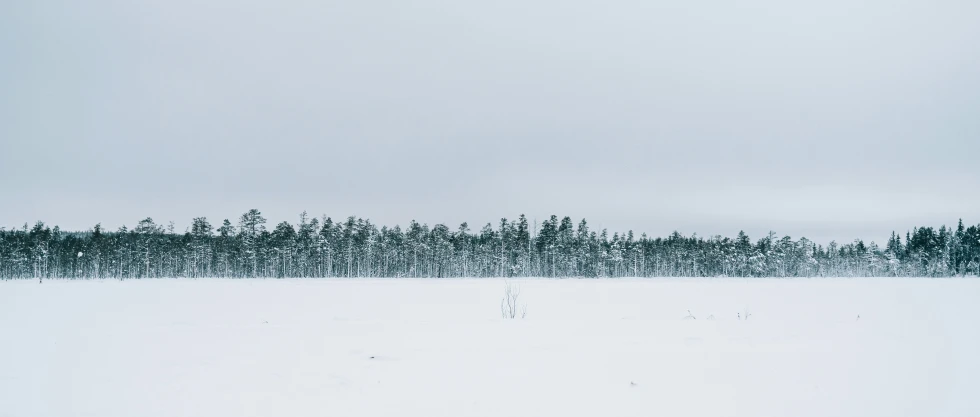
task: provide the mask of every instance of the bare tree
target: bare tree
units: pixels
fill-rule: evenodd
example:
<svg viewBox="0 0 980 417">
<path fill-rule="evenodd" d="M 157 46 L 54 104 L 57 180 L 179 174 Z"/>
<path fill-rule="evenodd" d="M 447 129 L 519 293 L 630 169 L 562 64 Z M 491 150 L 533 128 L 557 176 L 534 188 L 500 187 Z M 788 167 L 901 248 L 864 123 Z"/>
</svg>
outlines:
<svg viewBox="0 0 980 417">
<path fill-rule="evenodd" d="M 501 313 L 503 318 L 510 319 L 516 318 L 518 314 L 520 290 L 520 286 L 513 286 L 508 282 L 505 286 L 505 292 L 504 297 L 501 302 Z M 526 317 L 526 310 L 527 312 L 526 304 L 520 305 L 520 316 L 522 319 Z"/>
</svg>

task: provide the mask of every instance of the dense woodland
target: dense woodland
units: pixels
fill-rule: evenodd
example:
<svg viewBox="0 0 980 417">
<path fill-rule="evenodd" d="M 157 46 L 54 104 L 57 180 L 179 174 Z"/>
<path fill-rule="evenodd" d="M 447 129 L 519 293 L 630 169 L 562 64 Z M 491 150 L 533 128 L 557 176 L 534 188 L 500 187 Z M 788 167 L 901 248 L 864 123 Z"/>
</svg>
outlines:
<svg viewBox="0 0 980 417">
<path fill-rule="evenodd" d="M 131 228 L 108 231 L 98 225 L 86 232 L 68 232 L 39 223 L 14 230 L 0 229 L 0 278 L 148 278 L 171 277 L 639 277 L 677 276 L 782 277 L 858 276 L 930 276 L 980 275 L 980 226 L 964 227 L 961 220 L 955 229 L 920 227 L 901 235 L 894 233 L 884 247 L 858 240 L 844 244 L 817 245 L 805 238 L 776 237 L 773 233 L 754 241 L 742 232 L 736 238 L 684 236 L 676 232 L 666 238 L 591 230 L 584 219 L 576 225 L 571 219 L 552 216 L 539 226 L 529 224 L 525 216 L 472 230 L 465 222 L 454 230 L 447 226 L 410 223 L 407 228 L 378 226 L 365 219 L 350 217 L 338 223 L 329 218 L 309 218 L 304 212 L 296 225 L 283 221 L 270 230 L 260 212 L 253 209 L 242 215 L 235 224 L 226 219 L 217 228 L 204 218 L 194 218 L 192 227 L 181 233 L 147 218 Z"/>
</svg>

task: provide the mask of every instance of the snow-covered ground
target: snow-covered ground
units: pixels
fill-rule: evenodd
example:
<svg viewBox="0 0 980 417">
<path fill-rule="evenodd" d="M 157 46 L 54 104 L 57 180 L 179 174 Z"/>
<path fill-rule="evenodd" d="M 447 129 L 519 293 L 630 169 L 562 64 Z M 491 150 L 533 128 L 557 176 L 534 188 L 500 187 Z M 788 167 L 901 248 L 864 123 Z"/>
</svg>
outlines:
<svg viewBox="0 0 980 417">
<path fill-rule="evenodd" d="M 527 306 L 527 319 L 503 320 L 499 311 L 505 281 L 469 279 L 383 280 L 158 280 L 112 281 L 0 281 L 0 416 L 167 416 L 861 416 L 980 416 L 980 279 L 781 279 L 513 280 Z"/>
</svg>

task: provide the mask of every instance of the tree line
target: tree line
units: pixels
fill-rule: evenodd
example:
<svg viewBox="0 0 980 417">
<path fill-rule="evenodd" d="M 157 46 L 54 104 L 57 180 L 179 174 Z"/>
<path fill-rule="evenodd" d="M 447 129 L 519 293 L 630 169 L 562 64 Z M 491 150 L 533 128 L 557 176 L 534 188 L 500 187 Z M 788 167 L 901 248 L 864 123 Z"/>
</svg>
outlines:
<svg viewBox="0 0 980 417">
<path fill-rule="evenodd" d="M 754 242 L 742 231 L 735 238 L 686 236 L 676 232 L 665 238 L 591 230 L 585 219 L 575 224 L 569 217 L 552 217 L 532 227 L 523 214 L 515 220 L 502 219 L 475 232 L 465 223 L 454 229 L 442 224 L 431 226 L 413 221 L 405 228 L 374 225 L 370 220 L 352 217 L 336 222 L 329 217 L 311 218 L 302 213 L 297 224 L 282 222 L 269 230 L 260 211 L 253 209 L 240 216 L 236 224 L 226 219 L 217 228 L 205 218 L 196 218 L 183 234 L 146 218 L 130 229 L 125 226 L 110 232 L 97 225 L 85 232 L 68 232 L 40 223 L 10 230 L 0 229 L 0 279 L 32 278 L 307 277 L 702 277 L 944 276 L 980 275 L 980 225 L 964 227 L 961 219 L 956 228 L 917 227 L 903 236 L 893 233 L 884 247 L 858 240 L 843 244 L 818 245 L 805 238 L 778 237 L 772 232 Z"/>
</svg>

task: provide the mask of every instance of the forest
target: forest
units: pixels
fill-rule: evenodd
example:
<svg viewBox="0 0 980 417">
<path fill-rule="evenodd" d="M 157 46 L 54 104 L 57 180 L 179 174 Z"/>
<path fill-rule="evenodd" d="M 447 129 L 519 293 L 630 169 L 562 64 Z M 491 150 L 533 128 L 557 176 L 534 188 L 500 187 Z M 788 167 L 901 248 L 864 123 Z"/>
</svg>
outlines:
<svg viewBox="0 0 980 417">
<path fill-rule="evenodd" d="M 96 224 L 90 231 L 70 232 L 41 223 L 10 230 L 0 229 L 0 279 L 224 277 L 231 278 L 260 277 L 628 277 L 939 277 L 980 275 L 980 225 L 965 227 L 961 219 L 956 228 L 915 227 L 903 235 L 893 232 L 885 246 L 859 241 L 819 245 L 805 238 L 778 237 L 772 232 L 754 241 L 741 231 L 735 238 L 687 236 L 675 232 L 666 238 L 590 229 L 586 219 L 574 224 L 571 218 L 552 216 L 538 225 L 530 225 L 525 215 L 473 230 L 465 223 L 453 229 L 443 224 L 430 226 L 412 221 L 406 228 L 381 226 L 355 216 L 336 222 L 329 217 L 316 218 L 301 214 L 297 224 L 282 222 L 270 229 L 260 211 L 253 209 L 241 215 L 235 224 L 226 219 L 216 227 L 205 218 L 194 218 L 191 227 L 181 233 L 146 218 L 131 229 L 124 226 L 111 232 Z"/>
</svg>

